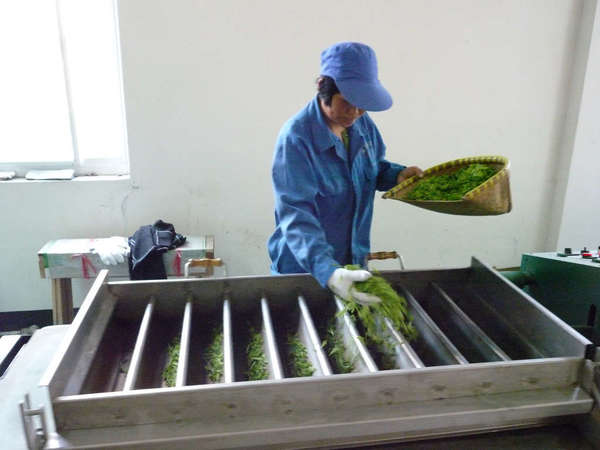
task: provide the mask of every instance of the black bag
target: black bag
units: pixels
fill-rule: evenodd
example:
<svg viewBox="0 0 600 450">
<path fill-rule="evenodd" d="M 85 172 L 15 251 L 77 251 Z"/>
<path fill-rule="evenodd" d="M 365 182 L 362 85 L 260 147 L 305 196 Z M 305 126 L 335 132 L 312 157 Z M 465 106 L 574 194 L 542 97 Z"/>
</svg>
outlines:
<svg viewBox="0 0 600 450">
<path fill-rule="evenodd" d="M 186 241 L 186 237 L 175 232 L 174 226 L 159 219 L 152 225 L 146 225 L 139 228 L 128 240 L 130 248 L 129 261 L 129 274 L 131 280 L 166 279 L 166 272 L 162 258 L 162 254 L 181 245 Z"/>
</svg>

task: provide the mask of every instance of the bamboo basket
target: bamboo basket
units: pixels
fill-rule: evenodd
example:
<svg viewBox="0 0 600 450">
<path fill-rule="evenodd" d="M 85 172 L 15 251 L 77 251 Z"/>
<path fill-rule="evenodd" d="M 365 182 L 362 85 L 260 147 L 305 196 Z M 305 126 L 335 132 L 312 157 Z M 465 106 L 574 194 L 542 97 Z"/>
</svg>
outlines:
<svg viewBox="0 0 600 450">
<path fill-rule="evenodd" d="M 425 170 L 421 179 L 414 177 L 409 178 L 383 194 L 383 199 L 395 199 L 419 207 L 442 213 L 458 215 L 498 215 L 510 212 L 512 208 L 509 179 L 509 169 L 510 163 L 507 158 L 500 156 L 478 156 L 453 160 L 437 165 Z M 453 173 L 460 168 L 475 163 L 479 163 L 493 166 L 499 169 L 497 173 L 481 184 L 467 193 L 459 200 L 410 200 L 405 197 L 417 186 L 418 182 L 437 175 Z"/>
</svg>

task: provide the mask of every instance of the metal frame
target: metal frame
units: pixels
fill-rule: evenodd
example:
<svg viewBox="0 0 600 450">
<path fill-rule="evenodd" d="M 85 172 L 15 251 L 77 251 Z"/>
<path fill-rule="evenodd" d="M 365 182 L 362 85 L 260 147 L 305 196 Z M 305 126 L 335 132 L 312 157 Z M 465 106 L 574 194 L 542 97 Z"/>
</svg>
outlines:
<svg viewBox="0 0 600 450">
<path fill-rule="evenodd" d="M 333 298 L 308 275 L 105 283 L 105 277 L 99 277 L 82 306 L 67 340 L 43 379 L 50 393 L 59 436 L 76 448 L 87 445 L 157 448 L 172 440 L 184 447 L 223 448 L 273 445 L 281 449 L 301 446 L 330 447 L 351 442 L 384 442 L 548 423 L 567 415 L 589 413 L 594 402 L 580 380 L 590 342 L 525 295 L 514 289 L 489 267 L 474 259 L 470 268 L 426 271 L 391 271 L 383 273 L 407 298 L 420 338 L 410 345 L 384 320 L 384 327 L 407 359 L 395 370 L 379 371 L 338 299 L 332 308 L 351 354 L 358 355 L 357 373 L 329 376 L 322 361 L 314 317 Z M 182 334 L 196 315 L 223 309 L 225 383 L 85 394 L 78 394 L 111 314 L 130 320 L 139 320 L 148 304 L 159 317 L 175 321 L 183 319 Z M 419 299 L 432 282 L 440 286 L 456 283 L 477 293 L 479 301 L 504 319 L 519 338 L 532 339 L 548 358 L 509 360 L 469 364 L 421 305 Z M 272 361 L 278 356 L 270 309 L 297 308 L 300 327 L 305 327 L 306 345 L 312 345 L 320 375 L 306 378 L 286 378 L 252 382 L 236 381 L 233 368 L 234 334 L 232 316 L 260 311 Z M 534 329 L 547 328 L 543 336 L 533 336 L 514 315 L 526 312 L 536 323 Z M 423 358 L 423 346 L 443 348 Z M 481 330 L 481 323 L 467 322 L 475 330 Z"/>
</svg>

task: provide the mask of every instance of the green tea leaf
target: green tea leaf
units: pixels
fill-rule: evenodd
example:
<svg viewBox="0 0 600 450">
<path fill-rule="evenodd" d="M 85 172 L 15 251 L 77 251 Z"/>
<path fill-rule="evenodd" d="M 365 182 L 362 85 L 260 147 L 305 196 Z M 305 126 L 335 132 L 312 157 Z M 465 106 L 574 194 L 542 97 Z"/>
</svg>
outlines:
<svg viewBox="0 0 600 450">
<path fill-rule="evenodd" d="M 263 351 L 264 345 L 264 340 L 261 332 L 254 329 L 255 328 L 250 328 L 250 339 L 247 348 L 247 357 L 248 367 L 247 376 L 250 381 L 268 379 L 268 363 Z"/>
<path fill-rule="evenodd" d="M 494 167 L 483 164 L 471 164 L 452 173 L 432 176 L 419 181 L 413 190 L 406 195 L 406 199 L 411 200 L 460 200 L 465 194 L 481 184 L 499 171 Z"/>
<path fill-rule="evenodd" d="M 224 372 L 223 335 L 222 326 L 214 328 L 211 343 L 207 349 L 204 356 L 205 358 L 205 366 L 208 377 L 212 382 L 217 383 L 222 380 Z"/>
<path fill-rule="evenodd" d="M 288 367 L 292 377 L 303 377 L 312 376 L 315 370 L 309 360 L 307 351 L 305 347 L 301 342 L 297 335 L 293 333 L 289 333 L 287 338 L 288 350 Z"/>
<path fill-rule="evenodd" d="M 326 332 L 326 340 L 322 343 L 328 355 L 331 357 L 334 367 L 334 371 L 337 373 L 351 373 L 354 369 L 354 362 L 346 358 L 346 349 L 344 345 L 343 340 L 336 325 L 335 316 L 328 324 Z"/>
<path fill-rule="evenodd" d="M 381 299 L 381 302 L 367 305 L 363 305 L 357 302 L 353 299 L 342 299 L 345 305 L 345 309 L 351 316 L 360 321 L 365 330 L 365 337 L 367 346 L 373 344 L 377 346 L 384 345 L 385 341 L 380 335 L 377 322 L 376 317 L 388 318 L 396 330 L 400 332 L 406 339 L 411 340 L 417 337 L 417 332 L 412 323 L 412 318 L 409 313 L 406 299 L 398 294 L 385 279 L 375 273 L 374 275 L 364 282 L 355 282 L 354 286 L 358 291 L 370 294 L 376 296 Z M 349 270 L 358 270 L 362 268 L 357 265 L 346 265 L 345 268 Z"/>
<path fill-rule="evenodd" d="M 166 366 L 162 374 L 162 378 L 168 387 L 174 387 L 175 385 L 177 368 L 180 349 L 180 341 L 178 336 L 171 341 L 168 347 L 167 353 L 168 355 L 168 361 Z"/>
</svg>

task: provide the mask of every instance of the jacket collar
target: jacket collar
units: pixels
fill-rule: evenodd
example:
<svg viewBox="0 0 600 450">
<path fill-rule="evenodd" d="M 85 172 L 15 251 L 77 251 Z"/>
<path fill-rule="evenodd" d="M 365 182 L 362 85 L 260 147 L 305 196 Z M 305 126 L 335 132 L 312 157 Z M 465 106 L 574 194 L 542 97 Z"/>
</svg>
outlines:
<svg viewBox="0 0 600 450">
<path fill-rule="evenodd" d="M 309 114 L 313 120 L 311 121 L 312 133 L 316 150 L 321 152 L 335 146 L 336 142 L 336 137 L 328 126 L 323 113 L 320 108 L 318 96 L 316 96 L 311 102 L 309 108 Z M 349 130 L 350 137 L 358 133 L 364 140 L 364 133 L 361 125 L 361 121 L 359 118 Z"/>
<path fill-rule="evenodd" d="M 323 151 L 332 147 L 335 146 L 335 137 L 329 128 L 325 119 L 325 117 L 320 108 L 318 96 L 315 96 L 309 107 L 309 113 L 311 117 L 311 125 L 313 138 L 316 150 Z"/>
</svg>

